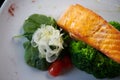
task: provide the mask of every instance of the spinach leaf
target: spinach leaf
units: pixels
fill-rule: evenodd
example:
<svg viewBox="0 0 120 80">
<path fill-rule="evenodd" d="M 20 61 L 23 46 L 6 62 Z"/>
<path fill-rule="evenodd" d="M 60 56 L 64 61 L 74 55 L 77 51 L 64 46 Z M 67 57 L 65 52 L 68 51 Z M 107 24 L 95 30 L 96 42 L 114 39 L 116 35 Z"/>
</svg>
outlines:
<svg viewBox="0 0 120 80">
<path fill-rule="evenodd" d="M 25 51 L 25 57 L 24 55 L 25 60 L 28 65 L 36 68 L 42 70 L 47 70 L 51 63 L 48 63 L 45 58 L 39 57 L 39 52 L 37 47 L 33 47 L 31 44 L 31 42 L 32 36 L 37 29 L 41 27 L 39 26 L 43 25 L 41 24 L 50 25 L 59 30 L 61 29 L 58 27 L 56 22 L 55 19 L 51 18 L 53 17 L 48 17 L 44 15 L 40 14 L 35 14 L 31 15 L 27 20 L 26 19 L 23 25 L 23 28 L 24 32 L 22 36 L 26 37 L 28 40 L 29 41 L 27 41 L 23 44 Z M 69 39 L 68 34 L 64 34 L 63 38 L 65 41 L 66 43 Z M 62 53 L 64 52 L 68 53 L 67 52 L 65 48 L 62 52 Z M 64 33 L 64 31 L 60 31 L 63 33 Z"/>
<path fill-rule="evenodd" d="M 45 58 L 40 58 L 39 56 L 39 52 L 37 48 L 33 47 L 32 46 L 30 42 L 31 41 L 28 41 L 23 44 L 25 51 L 25 57 L 24 55 L 26 63 L 30 66 L 34 67 L 41 70 L 47 70 L 50 65 L 51 64 L 47 62 Z"/>
<path fill-rule="evenodd" d="M 57 26 L 56 22 L 53 18 L 45 16 L 46 15 L 39 14 L 35 14 L 31 15 L 27 20 L 26 19 L 23 25 L 24 34 L 22 35 L 28 39 L 28 41 L 27 41 L 23 44 L 25 51 L 25 56 L 24 56 L 26 63 L 30 66 L 37 68 L 41 70 L 47 70 L 51 63 L 48 63 L 45 58 L 40 58 L 39 56 L 39 52 L 37 47 L 34 47 L 32 46 L 30 41 L 31 41 L 33 33 L 39 28 L 40 28 L 40 24 L 41 26 L 42 24 L 54 26 L 56 29 L 57 27 Z"/>
<path fill-rule="evenodd" d="M 27 39 L 31 41 L 33 33 L 39 28 L 41 27 L 39 26 L 43 24 L 47 25 L 51 25 L 55 27 L 56 29 L 57 27 L 56 21 L 51 17 L 48 17 L 44 15 L 40 14 L 35 14 L 31 15 L 27 20 L 26 19 L 23 25 L 24 35 Z"/>
</svg>

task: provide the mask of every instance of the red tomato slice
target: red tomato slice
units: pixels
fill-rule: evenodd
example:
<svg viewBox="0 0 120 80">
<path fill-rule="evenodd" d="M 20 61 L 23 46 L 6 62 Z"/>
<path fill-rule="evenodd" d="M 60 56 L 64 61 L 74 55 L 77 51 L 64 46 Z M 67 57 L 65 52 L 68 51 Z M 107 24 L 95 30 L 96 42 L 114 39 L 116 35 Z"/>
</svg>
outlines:
<svg viewBox="0 0 120 80">
<path fill-rule="evenodd" d="M 59 75 L 62 71 L 63 70 L 63 66 L 62 61 L 58 60 L 56 60 L 49 68 L 48 70 L 49 74 L 50 74 L 55 77 Z"/>
</svg>

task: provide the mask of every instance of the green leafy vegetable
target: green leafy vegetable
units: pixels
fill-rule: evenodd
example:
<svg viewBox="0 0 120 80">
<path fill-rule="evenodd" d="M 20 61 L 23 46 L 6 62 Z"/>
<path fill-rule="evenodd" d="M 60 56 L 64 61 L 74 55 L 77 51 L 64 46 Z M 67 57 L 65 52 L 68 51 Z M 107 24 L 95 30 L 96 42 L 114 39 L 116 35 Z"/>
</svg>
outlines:
<svg viewBox="0 0 120 80">
<path fill-rule="evenodd" d="M 93 74 L 95 77 L 100 78 L 112 78 L 117 76 L 120 75 L 120 64 L 119 64 L 106 56 L 102 53 L 95 49 L 83 42 L 82 41 L 78 41 L 72 40 L 70 43 L 69 50 L 71 54 L 71 58 L 74 65 L 78 68 L 82 70 L 87 72 L 88 73 Z M 120 24 L 117 22 L 113 21 L 109 23 L 114 26 L 119 30 L 120 30 Z"/>
<path fill-rule="evenodd" d="M 31 43 L 29 42 L 31 41 L 28 41 L 24 43 L 25 54 L 24 58 L 25 56 L 25 60 L 27 64 L 33 67 L 37 68 L 41 70 L 47 70 L 50 65 L 51 64 L 47 62 L 45 58 L 39 58 L 39 52 L 37 48 L 32 47 Z"/>
<path fill-rule="evenodd" d="M 45 16 L 46 15 L 34 14 L 32 15 L 26 20 L 25 21 L 23 27 L 24 32 L 23 36 L 24 36 L 29 40 L 33 39 L 32 38 L 33 33 L 39 28 L 40 28 L 41 23 L 42 24 L 55 26 L 54 27 L 56 28 L 57 26 L 56 22 L 53 18 Z"/>
<path fill-rule="evenodd" d="M 51 25 L 55 27 L 56 29 L 57 27 L 57 26 L 56 22 L 53 18 L 45 16 L 46 15 L 35 14 L 31 15 L 27 20 L 26 19 L 23 25 L 24 34 L 21 36 L 23 36 L 25 37 L 29 40 L 27 41 L 23 44 L 25 51 L 25 60 L 27 64 L 33 67 L 37 68 L 41 70 L 47 70 L 50 65 L 51 64 L 47 62 L 45 58 L 41 57 L 39 57 L 39 52 L 37 47 L 33 47 L 31 44 L 31 41 L 33 33 L 39 28 L 41 27 L 39 26 L 43 24 L 47 25 Z"/>
</svg>

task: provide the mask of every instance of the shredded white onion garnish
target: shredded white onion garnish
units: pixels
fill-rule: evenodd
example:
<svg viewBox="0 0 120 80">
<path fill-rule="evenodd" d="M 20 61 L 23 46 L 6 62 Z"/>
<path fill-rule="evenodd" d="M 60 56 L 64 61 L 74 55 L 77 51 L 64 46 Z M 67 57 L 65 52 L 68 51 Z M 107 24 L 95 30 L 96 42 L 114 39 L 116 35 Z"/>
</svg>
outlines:
<svg viewBox="0 0 120 80">
<path fill-rule="evenodd" d="M 39 27 L 41 28 L 38 28 L 35 32 L 32 37 L 32 41 L 31 42 L 33 47 L 38 47 L 39 53 L 39 57 L 45 57 L 48 62 L 52 62 L 56 60 L 58 57 L 60 53 L 60 52 L 63 48 L 63 43 L 62 34 L 60 34 L 60 30 L 55 29 L 54 27 L 49 25 L 44 25 L 44 24 Z"/>
</svg>

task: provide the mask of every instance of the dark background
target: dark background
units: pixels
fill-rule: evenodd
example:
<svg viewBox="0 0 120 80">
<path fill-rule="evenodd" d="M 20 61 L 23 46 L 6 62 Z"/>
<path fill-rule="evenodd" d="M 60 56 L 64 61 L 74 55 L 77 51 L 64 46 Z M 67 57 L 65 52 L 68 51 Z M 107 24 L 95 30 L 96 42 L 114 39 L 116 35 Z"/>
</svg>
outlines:
<svg viewBox="0 0 120 80">
<path fill-rule="evenodd" d="M 0 8 L 2 4 L 3 4 L 4 0 L 0 0 Z"/>
</svg>

